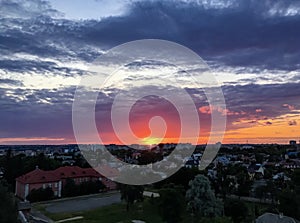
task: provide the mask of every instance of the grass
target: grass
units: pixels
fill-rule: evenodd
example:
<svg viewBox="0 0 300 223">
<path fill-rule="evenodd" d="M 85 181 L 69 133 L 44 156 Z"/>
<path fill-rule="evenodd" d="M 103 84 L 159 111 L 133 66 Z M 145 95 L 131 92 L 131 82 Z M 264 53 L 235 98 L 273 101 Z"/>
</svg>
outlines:
<svg viewBox="0 0 300 223">
<path fill-rule="evenodd" d="M 79 212 L 65 213 L 55 214 L 47 212 L 45 204 L 38 204 L 33 207 L 45 214 L 47 216 L 55 221 L 61 220 L 65 219 L 79 216 L 83 216 L 83 219 L 71 221 L 68 221 L 68 223 L 126 223 L 130 223 L 134 220 L 141 220 L 147 223 L 162 223 L 164 222 L 160 216 L 156 201 L 151 204 L 150 199 L 146 199 L 141 203 L 137 203 L 131 207 L 129 211 L 126 211 L 126 204 L 123 203 L 111 205 L 88 211 Z M 247 219 L 245 219 L 245 222 L 252 222 L 255 216 L 254 207 L 256 204 L 259 214 L 259 215 L 264 213 L 270 206 L 265 204 L 253 203 L 249 202 L 245 202 L 248 208 L 249 213 Z M 188 223 L 192 222 L 191 216 L 185 211 L 183 211 L 181 223 Z M 211 220 L 205 222 L 216 222 Z M 222 221 L 215 221 L 218 222 Z"/>
<path fill-rule="evenodd" d="M 56 221 L 65 219 L 79 216 L 83 216 L 85 218 L 78 220 L 68 221 L 68 223 L 125 223 L 132 223 L 132 220 L 141 220 L 147 223 L 165 223 L 160 216 L 158 208 L 156 203 L 152 204 L 148 198 L 142 203 L 138 203 L 131 207 L 131 208 L 127 213 L 125 204 L 115 204 L 108 206 L 89 211 L 68 213 L 54 214 L 46 212 L 44 207 L 39 209 L 42 212 L 47 216 L 53 220 Z M 190 215 L 185 211 L 184 211 L 181 218 L 181 223 L 191 223 L 192 219 Z M 204 221 L 212 223 L 215 222 L 212 218 L 208 221 Z"/>
<path fill-rule="evenodd" d="M 147 200 L 142 203 L 138 203 L 131 207 L 129 211 L 126 211 L 126 204 L 116 204 L 100 208 L 93 210 L 81 212 L 65 213 L 56 214 L 50 213 L 45 211 L 45 209 L 38 205 L 37 209 L 44 213 L 47 216 L 55 221 L 61 220 L 78 216 L 83 216 L 84 218 L 80 220 L 68 221 L 70 223 L 100 223 L 98 222 L 105 223 L 131 223 L 132 220 L 142 220 L 148 223 L 164 223 L 158 213 L 158 209 Z"/>
</svg>

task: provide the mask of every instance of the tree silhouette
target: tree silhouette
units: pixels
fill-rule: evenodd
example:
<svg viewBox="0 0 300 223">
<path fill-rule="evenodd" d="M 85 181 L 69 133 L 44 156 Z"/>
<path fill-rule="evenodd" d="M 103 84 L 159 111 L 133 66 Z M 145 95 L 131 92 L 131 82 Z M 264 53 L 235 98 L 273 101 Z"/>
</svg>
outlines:
<svg viewBox="0 0 300 223">
<path fill-rule="evenodd" d="M 225 205 L 225 215 L 231 217 L 234 222 L 234 223 L 238 223 L 241 222 L 247 217 L 248 213 L 248 209 L 246 205 L 243 201 L 239 200 L 226 200 Z"/>
<path fill-rule="evenodd" d="M 126 210 L 129 211 L 130 205 L 131 205 L 136 201 L 142 201 L 143 199 L 143 193 L 144 189 L 143 186 L 139 186 L 131 185 L 121 184 L 120 187 L 121 196 L 121 200 L 125 200 L 126 202 Z"/>
<path fill-rule="evenodd" d="M 190 181 L 189 185 L 190 189 L 188 190 L 186 194 L 188 212 L 189 210 L 193 215 L 203 217 L 212 217 L 221 216 L 222 214 L 223 209 L 223 205 L 221 201 L 216 198 L 213 190 L 211 189 L 210 182 L 207 177 L 206 177 L 202 175 L 197 175 L 194 180 Z"/>
<path fill-rule="evenodd" d="M 3 223 L 16 223 L 17 221 L 17 211 L 16 204 L 14 200 L 13 196 L 9 191 L 6 183 L 2 181 L 0 183 L 0 222 Z"/>
<path fill-rule="evenodd" d="M 180 221 L 180 218 L 183 210 L 184 202 L 184 197 L 180 191 L 175 188 L 164 188 L 159 191 L 160 196 L 159 201 L 159 203 L 160 213 L 163 219 L 164 220 L 168 223 L 176 223 Z"/>
</svg>

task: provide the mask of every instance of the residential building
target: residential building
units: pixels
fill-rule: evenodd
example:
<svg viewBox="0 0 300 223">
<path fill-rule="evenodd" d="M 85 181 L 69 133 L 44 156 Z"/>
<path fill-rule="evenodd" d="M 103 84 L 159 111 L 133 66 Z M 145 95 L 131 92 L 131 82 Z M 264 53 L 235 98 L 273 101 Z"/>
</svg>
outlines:
<svg viewBox="0 0 300 223">
<path fill-rule="evenodd" d="M 52 171 L 45 171 L 38 168 L 38 167 L 34 170 L 26 174 L 21 176 L 16 179 L 16 196 L 24 200 L 25 200 L 29 193 L 34 189 L 46 188 L 48 187 L 52 189 L 56 197 L 61 197 L 63 187 L 65 184 L 67 179 L 73 179 L 76 184 L 79 184 L 83 182 L 100 180 L 107 188 L 109 190 L 113 190 L 117 188 L 117 184 L 102 175 L 92 168 L 82 168 L 75 166 L 65 166 Z M 109 167 L 105 167 L 106 169 Z"/>
<path fill-rule="evenodd" d="M 284 216 L 282 214 L 276 215 L 278 214 L 269 213 L 265 213 L 257 218 L 255 222 L 258 223 L 298 223 L 300 222 L 290 217 Z"/>
</svg>

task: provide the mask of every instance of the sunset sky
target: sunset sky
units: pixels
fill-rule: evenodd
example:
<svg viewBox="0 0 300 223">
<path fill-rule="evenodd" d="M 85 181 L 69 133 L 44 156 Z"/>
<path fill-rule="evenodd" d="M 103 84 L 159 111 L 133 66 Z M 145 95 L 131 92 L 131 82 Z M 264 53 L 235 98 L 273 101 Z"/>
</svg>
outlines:
<svg viewBox="0 0 300 223">
<path fill-rule="evenodd" d="M 81 80 L 88 72 L 95 59 L 117 45 L 140 39 L 161 39 L 176 42 L 193 50 L 207 63 L 222 89 L 226 103 L 226 111 L 209 106 L 201 89 L 197 89 L 193 84 L 184 86 L 195 103 L 201 125 L 198 142 L 205 143 L 210 132 L 210 114 L 214 109 L 222 115 L 227 115 L 227 127 L 223 143 L 288 143 L 290 139 L 300 141 L 300 1 L 286 0 L 205 0 L 201 1 L 183 0 L 150 0 L 48 0 L 0 0 L 0 144 L 59 144 L 76 143 L 72 126 L 72 105 L 75 91 Z M 131 111 L 130 122 L 132 130 L 142 143 L 150 144 L 160 142 L 177 142 L 180 132 L 180 118 L 174 106 L 166 100 L 155 97 L 147 97 L 136 102 Z M 96 108 L 96 120 L 99 133 L 104 143 L 120 143 L 113 129 L 110 118 L 110 110 L 117 90 L 127 90 L 121 83 L 113 92 L 99 92 Z M 149 120 L 156 115 L 164 118 L 167 128 L 165 137 L 150 138 Z M 135 64 L 140 70 L 145 64 Z M 168 65 L 159 64 L 163 71 Z M 152 64 L 146 64 L 146 68 L 152 68 Z"/>
</svg>

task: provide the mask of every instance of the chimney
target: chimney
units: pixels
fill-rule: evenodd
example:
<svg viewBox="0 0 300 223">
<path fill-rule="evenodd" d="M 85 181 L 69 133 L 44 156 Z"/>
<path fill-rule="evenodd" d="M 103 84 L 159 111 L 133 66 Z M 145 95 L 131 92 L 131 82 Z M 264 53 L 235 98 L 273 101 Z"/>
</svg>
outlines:
<svg viewBox="0 0 300 223">
<path fill-rule="evenodd" d="M 36 169 L 39 169 L 39 167 L 40 166 L 36 165 Z"/>
<path fill-rule="evenodd" d="M 283 217 L 283 213 L 281 211 L 279 214 L 279 218 L 282 219 Z"/>
</svg>

